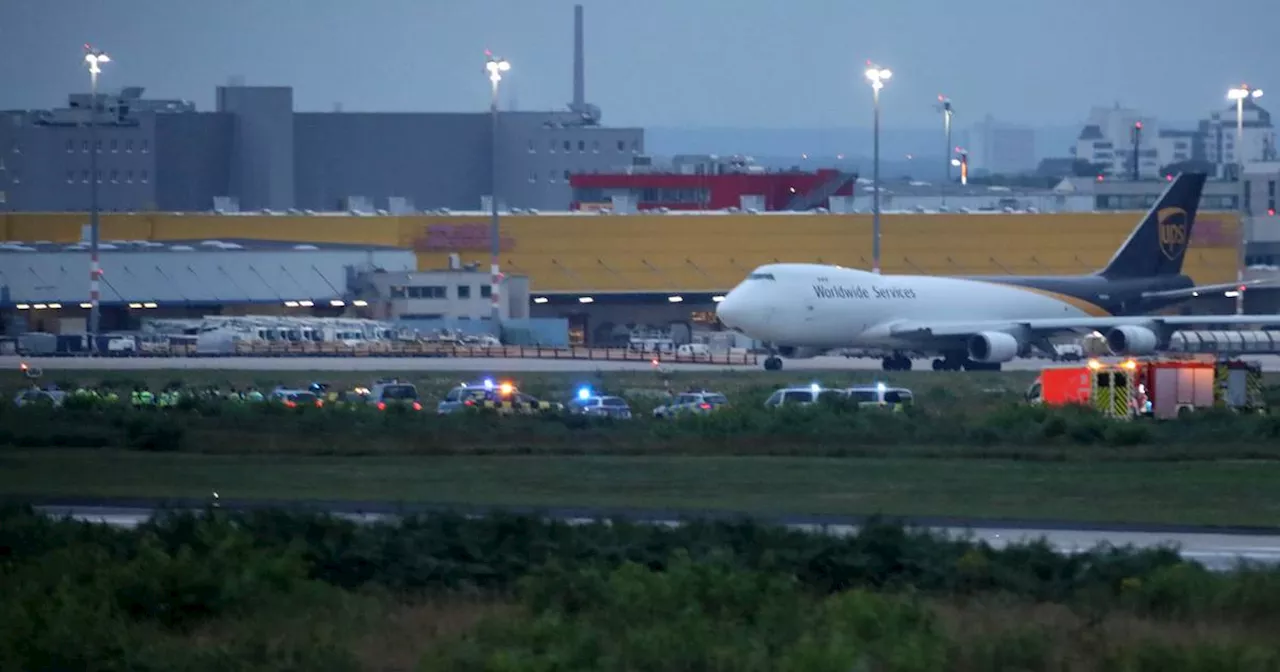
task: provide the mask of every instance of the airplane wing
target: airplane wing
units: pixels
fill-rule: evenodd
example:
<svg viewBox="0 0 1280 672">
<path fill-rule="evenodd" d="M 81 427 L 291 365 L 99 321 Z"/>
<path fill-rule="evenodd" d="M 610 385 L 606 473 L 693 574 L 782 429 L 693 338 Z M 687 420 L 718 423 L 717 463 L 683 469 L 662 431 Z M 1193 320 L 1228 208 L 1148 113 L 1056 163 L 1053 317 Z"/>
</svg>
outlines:
<svg viewBox="0 0 1280 672">
<path fill-rule="evenodd" d="M 1066 332 L 1102 331 L 1123 326 L 1145 327 L 1157 332 L 1166 333 L 1198 326 L 1212 327 L 1217 326 L 1234 328 L 1245 327 L 1261 328 L 1280 327 L 1280 315 L 1188 315 L 1170 316 L 1153 315 L 1149 316 L 1057 318 L 1021 320 L 988 320 L 971 322 L 906 320 L 894 323 L 889 330 L 891 336 L 905 338 L 953 338 L 966 337 L 982 332 L 1020 333 L 1029 336 L 1043 336 Z"/>
<path fill-rule="evenodd" d="M 1274 279 L 1259 279 L 1249 281 L 1196 286 L 1183 289 L 1148 292 L 1142 294 L 1142 298 L 1174 298 L 1196 296 L 1200 294 L 1245 289 L 1265 287 L 1271 285 L 1280 284 L 1280 280 Z"/>
</svg>

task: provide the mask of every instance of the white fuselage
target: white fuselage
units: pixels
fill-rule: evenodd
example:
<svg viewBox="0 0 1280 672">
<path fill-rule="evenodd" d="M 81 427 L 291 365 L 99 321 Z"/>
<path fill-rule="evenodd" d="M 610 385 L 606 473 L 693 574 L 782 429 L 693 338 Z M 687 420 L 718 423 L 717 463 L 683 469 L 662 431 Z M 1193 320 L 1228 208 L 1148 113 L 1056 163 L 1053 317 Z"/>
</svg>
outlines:
<svg viewBox="0 0 1280 672">
<path fill-rule="evenodd" d="M 1061 297 L 1025 288 L 983 281 L 931 276 L 881 275 L 854 269 L 814 264 L 771 264 L 756 269 L 721 301 L 716 312 L 723 323 L 753 338 L 779 346 L 819 348 L 894 347 L 904 344 L 889 334 L 896 323 L 915 321 L 946 321 L 963 322 L 1087 317 L 1087 312 Z"/>
</svg>

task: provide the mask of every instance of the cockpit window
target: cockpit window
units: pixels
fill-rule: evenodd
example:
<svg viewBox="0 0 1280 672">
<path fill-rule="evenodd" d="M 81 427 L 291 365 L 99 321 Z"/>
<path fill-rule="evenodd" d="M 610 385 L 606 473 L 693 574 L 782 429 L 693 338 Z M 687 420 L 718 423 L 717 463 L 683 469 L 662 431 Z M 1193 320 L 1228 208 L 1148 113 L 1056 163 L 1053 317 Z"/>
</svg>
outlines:
<svg viewBox="0 0 1280 672">
<path fill-rule="evenodd" d="M 774 275 L 770 273 L 750 273 L 747 278 L 749 280 L 767 280 L 771 281 L 775 280 Z"/>
</svg>

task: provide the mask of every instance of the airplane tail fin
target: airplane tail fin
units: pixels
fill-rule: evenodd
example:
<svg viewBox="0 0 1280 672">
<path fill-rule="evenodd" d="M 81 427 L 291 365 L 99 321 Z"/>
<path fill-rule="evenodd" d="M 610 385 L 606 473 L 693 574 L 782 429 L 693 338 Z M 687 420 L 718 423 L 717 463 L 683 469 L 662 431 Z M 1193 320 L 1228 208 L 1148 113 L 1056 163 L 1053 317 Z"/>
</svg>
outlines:
<svg viewBox="0 0 1280 672">
<path fill-rule="evenodd" d="M 1174 179 L 1100 274 L 1110 278 L 1150 277 L 1181 274 L 1184 257 L 1190 242 L 1196 214 L 1207 175 L 1203 173 L 1181 173 Z"/>
</svg>

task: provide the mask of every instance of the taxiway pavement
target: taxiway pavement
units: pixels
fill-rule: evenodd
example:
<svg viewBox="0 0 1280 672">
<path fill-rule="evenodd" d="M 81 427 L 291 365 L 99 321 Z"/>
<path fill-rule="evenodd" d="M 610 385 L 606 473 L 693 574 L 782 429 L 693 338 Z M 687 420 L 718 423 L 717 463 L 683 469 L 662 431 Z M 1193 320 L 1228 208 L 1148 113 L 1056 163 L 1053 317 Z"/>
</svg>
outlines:
<svg viewBox="0 0 1280 672">
<path fill-rule="evenodd" d="M 1175 547 L 1183 557 L 1217 571 L 1227 570 L 1243 562 L 1280 565 L 1280 533 L 1213 531 L 1135 526 L 1110 526 L 1100 529 L 1073 529 L 1068 525 L 1036 526 L 991 525 L 983 522 L 936 524 L 920 521 L 919 526 L 951 536 L 967 537 L 983 541 L 997 548 L 1016 543 L 1044 540 L 1060 553 L 1079 552 L 1102 545 L 1143 548 Z M 43 505 L 36 508 L 49 515 L 124 527 L 134 527 L 148 520 L 156 509 L 144 506 L 105 506 Z M 791 528 L 840 536 L 856 533 L 858 527 L 857 521 L 839 522 L 833 519 L 818 522 L 802 517 L 784 517 L 770 520 Z M 619 515 L 611 512 L 594 513 L 575 510 L 547 510 L 542 515 L 574 523 L 587 523 Z M 362 513 L 356 506 L 333 506 L 327 512 L 361 522 L 379 522 L 393 519 L 396 514 L 383 512 Z M 683 517 L 634 514 L 621 516 L 650 524 L 678 525 Z"/>
<path fill-rule="evenodd" d="M 45 370 L 102 370 L 125 371 L 161 370 L 324 371 L 472 372 L 496 371 L 514 372 L 651 371 L 657 367 L 649 361 L 589 360 L 514 358 L 354 357 L 242 357 L 106 358 L 1 356 L 0 368 L 16 369 L 23 363 Z M 787 360 L 782 375 L 795 371 L 881 370 L 881 360 L 826 356 L 803 360 Z M 762 370 L 760 365 L 726 365 L 661 362 L 658 367 L 672 371 L 741 371 Z M 1004 365 L 1004 371 L 1035 371 L 1051 364 L 1047 359 L 1018 359 Z M 1280 371 L 1280 356 L 1267 355 L 1243 358 L 1261 363 L 1264 370 L 1270 372 Z M 914 360 L 913 370 L 931 371 L 931 360 Z"/>
</svg>

